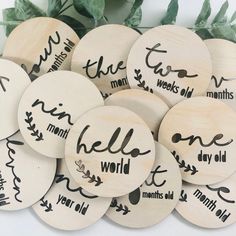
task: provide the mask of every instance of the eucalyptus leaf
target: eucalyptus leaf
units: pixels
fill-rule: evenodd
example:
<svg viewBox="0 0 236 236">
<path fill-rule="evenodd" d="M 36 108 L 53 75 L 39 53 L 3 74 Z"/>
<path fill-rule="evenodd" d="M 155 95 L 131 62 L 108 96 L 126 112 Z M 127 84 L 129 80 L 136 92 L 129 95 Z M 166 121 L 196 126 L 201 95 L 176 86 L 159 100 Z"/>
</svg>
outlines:
<svg viewBox="0 0 236 236">
<path fill-rule="evenodd" d="M 231 24 L 232 23 L 236 20 L 236 11 L 235 11 L 232 16 L 230 20 Z"/>
<path fill-rule="evenodd" d="M 143 2 L 143 0 L 135 0 L 130 12 L 130 13 L 127 17 L 124 22 L 124 24 L 130 27 L 136 27 L 141 23 L 142 17 L 142 11 L 141 6 Z"/>
<path fill-rule="evenodd" d="M 105 4 L 105 0 L 73 0 L 73 2 L 74 6 L 78 13 L 84 16 L 91 18 L 93 18 L 96 22 L 101 19 L 104 15 Z"/>
<path fill-rule="evenodd" d="M 9 35 L 13 30 L 13 29 L 21 23 L 22 22 L 18 20 L 16 16 L 15 9 L 16 8 L 7 8 L 2 11 L 3 18 L 3 22 L 0 24 L 5 25 L 5 32 L 6 36 L 10 36 Z"/>
<path fill-rule="evenodd" d="M 211 31 L 214 37 L 217 38 L 226 39 L 231 41 L 236 42 L 236 35 L 234 29 L 229 25 L 222 25 L 224 26 L 219 26 L 213 27 Z"/>
<path fill-rule="evenodd" d="M 201 9 L 200 13 L 197 18 L 195 22 L 195 26 L 198 27 L 204 27 L 206 24 L 209 17 L 211 13 L 211 9 L 210 0 L 205 0 Z"/>
<path fill-rule="evenodd" d="M 167 11 L 164 17 L 162 18 L 161 23 L 162 25 L 171 24 L 175 24 L 178 12 L 179 5 L 178 4 L 178 0 L 171 0 L 171 2 L 169 3 Z"/>
<path fill-rule="evenodd" d="M 28 0 L 15 0 L 15 11 L 17 19 L 21 20 L 25 20 L 36 17 L 46 16 L 46 13 L 34 4 Z"/>
<path fill-rule="evenodd" d="M 194 32 L 198 35 L 198 36 L 204 40 L 206 39 L 210 39 L 214 37 L 213 36 L 209 30 L 204 28 L 202 29 L 200 29 Z"/>
<path fill-rule="evenodd" d="M 68 25 L 76 32 L 79 37 L 80 38 L 81 38 L 85 35 L 87 31 L 85 26 L 82 23 L 75 19 L 69 16 L 65 15 L 61 15 L 56 18 L 62 21 Z"/>
<path fill-rule="evenodd" d="M 62 8 L 62 1 L 60 0 L 48 0 L 48 4 L 47 15 L 50 17 L 56 17 L 58 16 L 60 11 Z"/>
<path fill-rule="evenodd" d="M 219 11 L 216 15 L 212 22 L 212 25 L 221 25 L 226 23 L 227 21 L 227 19 L 226 12 L 229 6 L 228 1 L 226 0 L 222 6 L 221 7 Z"/>
</svg>

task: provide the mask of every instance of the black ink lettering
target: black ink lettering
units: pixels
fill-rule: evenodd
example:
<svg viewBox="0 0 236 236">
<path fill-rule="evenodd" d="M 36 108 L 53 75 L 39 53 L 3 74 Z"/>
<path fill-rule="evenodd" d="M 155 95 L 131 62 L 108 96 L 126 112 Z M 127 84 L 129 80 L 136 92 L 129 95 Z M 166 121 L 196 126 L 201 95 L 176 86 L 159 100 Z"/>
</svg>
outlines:
<svg viewBox="0 0 236 236">
<path fill-rule="evenodd" d="M 6 164 L 7 167 L 11 168 L 12 173 L 14 177 L 13 182 L 14 186 L 13 188 L 16 192 L 15 196 L 15 200 L 19 202 L 22 202 L 22 200 L 20 200 L 18 195 L 20 194 L 20 186 L 19 188 L 18 184 L 21 183 L 21 179 L 16 175 L 15 170 L 15 166 L 13 164 L 14 160 L 15 159 L 11 156 L 16 154 L 16 152 L 12 147 L 11 149 L 10 145 L 24 145 L 24 143 L 19 141 L 15 141 L 7 139 L 7 143 L 6 144 L 8 151 L 8 155 L 10 159 L 11 160 L 7 163 Z"/>
<path fill-rule="evenodd" d="M 200 136 L 196 136 L 192 135 L 188 137 L 184 138 L 182 136 L 180 133 L 175 133 L 172 137 L 172 142 L 174 143 L 178 143 L 180 141 L 185 141 L 189 140 L 189 145 L 192 145 L 197 139 L 199 143 L 202 147 L 208 147 L 214 144 L 217 146 L 226 146 L 233 142 L 233 139 L 229 140 L 228 142 L 222 143 L 218 143 L 217 140 L 219 140 L 223 138 L 223 134 L 218 134 L 213 137 L 212 141 L 207 144 L 204 144 L 201 137 Z"/>
<path fill-rule="evenodd" d="M 216 191 L 219 197 L 224 201 L 228 203 L 232 203 L 232 204 L 236 202 L 233 200 L 229 200 L 223 197 L 222 194 L 223 193 L 230 193 L 230 190 L 226 187 L 221 187 L 215 188 L 211 187 L 208 185 L 206 185 L 207 188 L 212 191 Z"/>
<path fill-rule="evenodd" d="M 86 66 L 83 67 L 83 69 L 85 69 L 87 77 L 91 78 L 89 79 L 101 78 L 102 75 L 108 75 L 109 73 L 113 75 L 117 73 L 120 70 L 125 70 L 126 68 L 123 61 L 120 61 L 114 69 L 114 65 L 112 64 L 107 67 L 105 71 L 102 70 L 102 67 L 104 58 L 105 57 L 101 56 L 98 61 L 93 62 L 92 63 L 90 59 L 88 60 Z M 96 66 L 96 71 L 94 75 L 91 75 L 89 71 L 90 68 Z M 94 71 L 93 69 L 92 71 Z"/>
<path fill-rule="evenodd" d="M 0 84 L 3 91 L 4 92 L 6 92 L 6 89 L 4 85 L 3 80 L 8 82 L 11 80 L 9 78 L 2 76 L 0 76 Z"/>
<path fill-rule="evenodd" d="M 150 56 L 154 53 L 152 52 L 159 53 L 167 53 L 167 50 L 162 50 L 158 49 L 161 45 L 162 44 L 158 43 L 151 48 L 147 47 L 148 52 L 146 56 L 145 60 L 147 67 L 153 69 L 154 74 L 158 74 L 163 77 L 165 77 L 169 75 L 171 73 L 177 73 L 178 78 L 193 78 L 198 76 L 197 74 L 189 75 L 187 71 L 183 69 L 172 69 L 172 68 L 169 64 L 164 70 L 162 67 L 163 63 L 161 62 L 155 65 L 151 65 L 150 62 Z"/>
<path fill-rule="evenodd" d="M 231 78 L 227 78 L 221 77 L 219 82 L 218 84 L 217 78 L 213 75 L 211 78 L 211 80 L 213 80 L 215 84 L 215 87 L 218 88 L 220 87 L 223 82 L 227 82 L 230 81 L 235 80 L 235 78 L 229 79 Z"/>
<path fill-rule="evenodd" d="M 166 180 L 163 180 L 162 183 L 159 184 L 157 183 L 155 178 L 157 174 L 164 173 L 168 171 L 166 170 L 159 170 L 161 166 L 159 164 L 155 169 L 154 171 L 151 171 L 152 177 L 151 181 L 149 183 L 147 179 L 145 182 L 145 184 L 148 186 L 154 185 L 156 187 L 162 187 L 166 182 Z"/>
<path fill-rule="evenodd" d="M 65 112 L 65 111 L 57 113 L 58 112 L 58 108 L 56 107 L 53 108 L 48 110 L 45 109 L 45 103 L 42 101 L 38 99 L 32 104 L 32 107 L 40 106 L 42 111 L 43 112 L 51 115 L 58 118 L 58 120 L 60 120 L 64 118 L 67 118 L 67 120 L 69 124 L 69 125 L 73 125 L 72 121 L 71 120 L 71 115 Z M 61 103 L 58 105 L 61 107 L 64 105 Z"/>
<path fill-rule="evenodd" d="M 112 154 L 115 154 L 120 152 L 124 155 L 131 155 L 132 157 L 136 157 L 140 155 L 145 155 L 151 152 L 151 150 L 148 150 L 144 152 L 139 152 L 141 151 L 137 148 L 134 148 L 130 151 L 128 152 L 124 150 L 127 145 L 132 137 L 134 130 L 132 129 L 129 130 L 126 135 L 122 142 L 121 147 L 116 150 L 113 150 L 111 149 L 117 140 L 118 136 L 120 135 L 121 129 L 120 127 L 117 128 L 110 139 L 106 148 L 98 150 L 97 147 L 101 145 L 102 143 L 101 141 L 97 141 L 93 143 L 89 151 L 86 145 L 87 144 L 81 143 L 84 135 L 86 132 L 90 127 L 90 125 L 86 125 L 88 126 L 85 126 L 80 135 L 77 142 L 77 154 L 78 152 L 78 155 L 83 147 L 84 152 L 88 154 L 94 151 L 95 152 L 103 152 L 107 151 Z"/>
</svg>

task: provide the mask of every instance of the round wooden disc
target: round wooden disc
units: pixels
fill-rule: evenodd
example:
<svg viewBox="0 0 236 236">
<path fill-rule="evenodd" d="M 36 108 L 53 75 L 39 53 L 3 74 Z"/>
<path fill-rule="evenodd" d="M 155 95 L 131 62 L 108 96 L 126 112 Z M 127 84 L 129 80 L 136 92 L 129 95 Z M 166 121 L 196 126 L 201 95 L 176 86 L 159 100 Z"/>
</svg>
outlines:
<svg viewBox="0 0 236 236">
<path fill-rule="evenodd" d="M 32 80 L 48 72 L 60 70 L 69 70 L 71 65 L 71 58 L 76 45 L 79 41 L 77 34 L 66 24 L 61 21 L 47 17 L 38 17 L 26 21 L 17 26 L 9 36 L 6 42 L 3 53 L 3 57 L 11 60 L 22 66 L 27 72 Z"/>
<path fill-rule="evenodd" d="M 141 118 L 134 113 L 124 108 L 116 106 L 105 106 L 91 110 L 80 117 L 71 130 L 66 141 L 65 155 L 68 168 L 70 172 L 79 185 L 89 192 L 96 195 L 104 197 L 115 197 L 127 194 L 135 189 L 146 180 L 151 170 L 155 157 L 155 147 L 153 138 L 151 133 L 147 126 Z"/>
<path fill-rule="evenodd" d="M 18 210 L 26 208 L 32 205 L 45 195 L 52 183 L 56 172 L 56 160 L 47 158 L 35 152 L 26 144 L 21 135 L 19 131 L 17 134 L 0 142 L 0 150 L 1 154 L 0 163 L 0 210 Z"/>
<path fill-rule="evenodd" d="M 78 72 L 84 75 L 90 79 L 99 89 L 102 93 L 105 99 L 111 94 L 117 91 L 124 89 L 129 88 L 126 73 L 126 67 L 127 59 L 130 49 L 134 43 L 140 35 L 138 32 L 128 27 L 120 25 L 111 24 L 107 25 L 101 26 L 91 31 L 83 37 L 78 45 L 75 50 L 72 59 L 72 71 Z"/>
<path fill-rule="evenodd" d="M 23 136 L 27 142 L 33 149 L 46 156 L 54 158 L 64 158 L 64 151 L 65 139 L 66 139 L 71 127 L 78 117 L 88 110 L 104 104 L 102 96 L 96 86 L 83 76 L 70 71 L 59 71 L 46 74 L 35 81 L 28 87 L 20 101 L 18 113 L 18 118 L 19 126 Z"/>
<path fill-rule="evenodd" d="M 193 96 L 204 95 L 209 85 L 212 73 L 212 68 L 210 55 L 204 42 L 193 32 L 183 27 L 170 25 L 155 27 L 143 34 L 134 44 L 130 52 L 127 63 L 127 70 L 128 80 L 131 88 L 138 88 L 146 90 L 156 94 L 163 98 L 171 106 L 182 100 Z"/>
<path fill-rule="evenodd" d="M 235 173 L 227 179 L 220 183 L 213 185 L 208 185 L 204 186 L 194 185 L 183 183 L 183 187 L 182 189 L 179 203 L 177 205 L 176 209 L 180 215 L 190 222 L 201 227 L 210 228 L 219 228 L 227 226 L 236 222 L 236 173 Z"/>
<path fill-rule="evenodd" d="M 162 145 L 156 142 L 155 146 L 156 148 L 156 156 L 155 163 L 148 178 L 139 188 L 127 195 L 118 198 L 114 198 L 109 209 L 106 214 L 111 220 L 124 226 L 135 228 L 141 228 L 151 226 L 160 222 L 172 212 L 176 205 L 179 199 L 182 184 L 182 180 L 179 168 L 172 154 Z"/>
<path fill-rule="evenodd" d="M 183 179 L 188 182 L 201 185 L 211 184 L 219 182 L 225 179 L 233 173 L 236 169 L 236 160 L 235 156 L 236 150 L 236 128 L 235 124 L 236 118 L 236 114 L 229 106 L 218 100 L 205 97 L 196 97 L 181 102 L 172 108 L 163 119 L 159 131 L 159 141 L 169 149 L 175 157 L 181 169 Z"/>
<path fill-rule="evenodd" d="M 236 47 L 235 43 L 226 40 L 220 39 L 210 39 L 205 41 L 211 55 L 213 67 L 213 74 L 210 85 L 207 91 L 207 96 L 210 97 L 221 100 L 230 106 L 236 111 L 236 66 L 235 68 L 236 60 Z"/>
<path fill-rule="evenodd" d="M 123 90 L 116 93 L 112 95 L 105 100 L 105 105 L 112 105 L 121 106 L 126 108 L 134 112 L 140 116 L 146 123 L 149 127 L 155 139 L 156 138 L 157 138 L 159 127 L 162 120 L 164 116 L 169 109 L 169 108 L 165 102 L 157 96 L 150 93 L 146 91 L 135 89 L 126 89 L 128 90 Z"/>
<path fill-rule="evenodd" d="M 77 185 L 69 173 L 66 167 L 64 160 L 60 160 L 58 164 L 58 170 L 53 184 L 51 188 L 45 196 L 37 203 L 33 207 L 34 212 L 38 215 L 38 217 L 42 220 L 47 224 L 55 228 L 63 230 L 78 230 L 86 227 L 93 224 L 103 216 L 109 207 L 112 198 L 103 198 L 92 195 L 87 192 Z"/>
<path fill-rule="evenodd" d="M 23 93 L 26 88 L 30 83 L 30 79 L 26 72 L 19 66 L 13 62 L 4 59 L 0 59 L 0 104 L 1 113 L 0 118 L 0 140 L 4 139 L 16 133 L 19 128 L 17 120 L 17 116 L 18 104 Z"/>
</svg>

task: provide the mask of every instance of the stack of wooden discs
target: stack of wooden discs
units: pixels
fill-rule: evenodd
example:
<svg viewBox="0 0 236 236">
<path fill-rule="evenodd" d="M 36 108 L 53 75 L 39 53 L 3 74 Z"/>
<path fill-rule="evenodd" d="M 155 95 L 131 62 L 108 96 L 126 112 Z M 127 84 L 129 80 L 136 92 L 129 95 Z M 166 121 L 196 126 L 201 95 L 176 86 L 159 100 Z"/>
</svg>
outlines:
<svg viewBox="0 0 236 236">
<path fill-rule="evenodd" d="M 54 228 L 65 230 L 78 230 L 93 224 L 105 215 L 112 221 L 123 226 L 133 228 L 145 228 L 159 223 L 176 209 L 180 215 L 193 224 L 207 228 L 220 228 L 236 222 L 236 157 L 236 115 L 235 111 L 236 81 L 236 45 L 226 40 L 214 39 L 203 41 L 193 32 L 183 27 L 168 25 L 154 28 L 141 35 L 136 31 L 121 25 L 107 25 L 96 28 L 80 39 L 70 27 L 62 22 L 51 18 L 44 17 L 28 20 L 16 27 L 7 40 L 0 63 L 0 105 L 2 112 L 0 116 L 0 210 L 12 211 L 32 207 L 37 216 Z"/>
</svg>

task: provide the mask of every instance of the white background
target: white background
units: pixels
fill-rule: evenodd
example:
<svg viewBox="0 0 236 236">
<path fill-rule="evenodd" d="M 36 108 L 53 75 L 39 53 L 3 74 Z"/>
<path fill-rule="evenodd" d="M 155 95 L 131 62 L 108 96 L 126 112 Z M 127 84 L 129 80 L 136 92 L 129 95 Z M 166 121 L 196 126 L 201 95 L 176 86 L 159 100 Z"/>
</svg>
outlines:
<svg viewBox="0 0 236 236">
<path fill-rule="evenodd" d="M 49 227 L 39 220 L 31 209 L 27 209 L 16 212 L 0 212 L 0 235 L 17 236 L 15 235 L 30 236 L 28 235 L 40 236 L 44 235 L 49 236 L 62 236 L 66 235 L 70 236 L 79 235 L 84 235 L 88 236 L 96 235 L 119 236 L 117 235 L 142 236 L 146 235 L 150 236 L 159 235 L 171 236 L 173 235 L 178 236 L 182 235 L 201 236 L 221 236 L 219 235 L 235 236 L 236 232 L 236 224 L 223 229 L 209 230 L 200 228 L 188 223 L 180 216 L 175 212 L 158 225 L 147 229 L 137 230 L 129 229 L 121 227 L 111 222 L 107 219 L 105 217 L 94 225 L 88 228 L 78 232 L 66 232 L 55 230 Z M 159 24 L 159 21 L 165 11 L 168 4 L 169 0 L 144 0 L 143 9 L 143 19 L 142 26 L 155 26 Z M 180 6 L 177 24 L 190 27 L 192 26 L 202 6 L 203 0 L 179 0 Z M 212 15 L 214 15 L 225 0 L 211 0 L 212 8 Z M 14 5 L 14 0 L 0 0 L 0 11 L 6 7 L 10 7 Z M 4 45 L 5 39 L 3 28 L 0 26 L 0 53 Z M 228 13 L 230 16 L 236 9 L 236 0 L 229 0 L 230 6 Z M 38 4 L 41 8 L 46 8 L 47 0 L 34 0 L 33 2 Z M 197 211 L 199 209 L 192 209 L 193 211 Z M 0 20 L 2 16 L 0 12 Z M 117 2 L 122 0 L 116 0 Z M 60 217 L 66 217 L 66 215 Z"/>
</svg>

